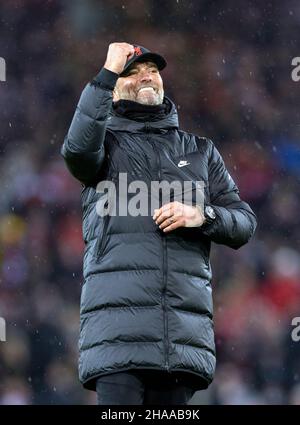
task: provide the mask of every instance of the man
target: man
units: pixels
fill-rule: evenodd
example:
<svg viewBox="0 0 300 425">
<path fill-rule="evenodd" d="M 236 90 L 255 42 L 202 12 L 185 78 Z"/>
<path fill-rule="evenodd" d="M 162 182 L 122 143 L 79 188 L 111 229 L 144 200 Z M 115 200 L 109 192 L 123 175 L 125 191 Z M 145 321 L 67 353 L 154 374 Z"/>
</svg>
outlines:
<svg viewBox="0 0 300 425">
<path fill-rule="evenodd" d="M 167 65 L 163 57 L 142 47 L 124 43 L 112 43 L 109 47 L 105 64 L 99 74 L 84 89 L 61 152 L 71 173 L 82 183 L 83 233 L 86 246 L 84 256 L 84 281 L 81 298 L 80 350 L 79 369 L 80 380 L 85 388 L 97 391 L 99 404 L 186 404 L 196 390 L 206 389 L 213 379 L 215 368 L 215 349 L 213 327 L 213 311 L 209 255 L 211 241 L 237 249 L 249 241 L 256 227 L 256 218 L 249 205 L 240 199 L 238 189 L 225 167 L 223 160 L 211 140 L 179 130 L 175 105 L 164 93 L 160 71 Z M 116 184 L 116 191 L 120 192 L 126 176 L 126 188 L 140 180 L 148 189 L 152 182 L 191 182 L 190 202 L 181 202 L 171 197 L 164 203 L 164 193 L 158 196 L 159 204 L 147 214 L 100 214 L 109 200 L 97 184 L 106 181 Z M 196 199 L 198 183 L 203 182 L 203 202 Z M 128 191 L 128 203 L 133 200 L 132 192 Z"/>
</svg>

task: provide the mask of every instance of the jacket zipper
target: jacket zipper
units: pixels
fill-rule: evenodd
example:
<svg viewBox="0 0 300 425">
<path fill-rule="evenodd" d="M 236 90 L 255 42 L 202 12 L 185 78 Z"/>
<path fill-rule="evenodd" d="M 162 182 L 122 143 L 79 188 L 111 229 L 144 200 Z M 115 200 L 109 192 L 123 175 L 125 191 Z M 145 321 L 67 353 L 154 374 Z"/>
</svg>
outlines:
<svg viewBox="0 0 300 425">
<path fill-rule="evenodd" d="M 165 369 L 169 372 L 170 369 L 169 364 L 169 351 L 168 330 L 167 315 L 166 300 L 167 276 L 167 240 L 165 234 L 161 234 L 161 236 L 163 247 L 163 279 L 162 302 L 163 311 L 164 329 L 164 335 L 165 357 Z M 147 140 L 151 145 L 155 153 L 156 157 L 156 161 L 158 173 L 158 177 L 159 183 L 161 180 L 161 161 L 159 151 L 154 143 L 150 139 L 147 135 Z M 150 131 L 149 123 L 146 122 L 145 124 L 146 134 Z M 160 193 L 159 205 L 161 205 L 161 191 Z"/>
<path fill-rule="evenodd" d="M 147 135 L 147 139 L 149 143 L 150 143 L 156 155 L 156 161 L 158 173 L 158 178 L 160 182 L 161 180 L 161 164 L 159 152 L 155 144 L 151 141 L 149 136 Z M 145 125 L 145 129 L 147 134 L 148 134 L 150 130 L 150 127 L 148 122 L 146 122 Z"/>
<path fill-rule="evenodd" d="M 168 331 L 167 314 L 166 303 L 166 299 L 167 277 L 167 240 L 165 234 L 163 237 L 162 235 L 163 249 L 163 287 L 162 300 L 164 316 L 164 322 L 165 344 L 165 367 L 168 372 L 169 370 L 169 348 Z"/>
</svg>

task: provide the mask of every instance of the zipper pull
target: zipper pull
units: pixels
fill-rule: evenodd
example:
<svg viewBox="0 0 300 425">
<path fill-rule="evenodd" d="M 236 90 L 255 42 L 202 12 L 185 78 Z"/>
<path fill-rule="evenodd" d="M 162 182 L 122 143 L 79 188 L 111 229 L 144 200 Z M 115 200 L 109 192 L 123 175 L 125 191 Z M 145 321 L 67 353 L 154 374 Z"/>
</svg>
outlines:
<svg viewBox="0 0 300 425">
<path fill-rule="evenodd" d="M 145 122 L 144 125 L 145 130 L 146 132 L 150 132 L 151 127 L 150 126 L 149 122 Z"/>
</svg>

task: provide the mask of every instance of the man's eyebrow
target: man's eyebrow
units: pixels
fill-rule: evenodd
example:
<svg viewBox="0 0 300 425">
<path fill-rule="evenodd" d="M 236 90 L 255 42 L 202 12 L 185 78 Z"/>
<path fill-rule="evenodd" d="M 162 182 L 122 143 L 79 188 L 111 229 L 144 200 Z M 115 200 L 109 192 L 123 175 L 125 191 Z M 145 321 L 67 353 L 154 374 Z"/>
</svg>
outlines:
<svg viewBox="0 0 300 425">
<path fill-rule="evenodd" d="M 145 64 L 150 67 L 156 67 L 157 69 L 157 65 L 153 62 L 142 62 Z"/>
<path fill-rule="evenodd" d="M 133 69 L 137 69 L 141 66 L 139 65 L 145 65 L 149 67 L 154 67 L 158 69 L 157 65 L 155 63 L 151 62 L 141 62 L 143 63 L 138 63 L 132 66 L 134 67 L 130 68 L 130 70 Z"/>
<path fill-rule="evenodd" d="M 150 68 L 154 68 L 158 70 L 158 69 L 157 65 L 153 62 L 139 62 L 132 64 L 132 65 L 129 69 L 128 68 L 124 74 L 124 78 L 125 77 L 132 71 L 138 71 L 140 67 L 139 65 L 141 65 L 145 64 Z"/>
</svg>

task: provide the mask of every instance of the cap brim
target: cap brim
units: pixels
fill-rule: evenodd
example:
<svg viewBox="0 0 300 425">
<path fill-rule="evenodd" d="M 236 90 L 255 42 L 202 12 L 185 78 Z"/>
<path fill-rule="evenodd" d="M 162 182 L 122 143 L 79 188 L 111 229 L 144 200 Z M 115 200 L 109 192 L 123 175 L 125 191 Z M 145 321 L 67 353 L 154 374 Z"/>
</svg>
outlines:
<svg viewBox="0 0 300 425">
<path fill-rule="evenodd" d="M 133 63 L 138 62 L 143 62 L 150 61 L 154 62 L 157 66 L 159 70 L 161 70 L 165 68 L 167 64 L 166 60 L 161 56 L 158 54 L 150 52 L 149 52 L 141 54 L 142 55 L 136 56 L 129 60 L 125 67 L 120 75 L 121 76 L 123 76 Z"/>
</svg>

